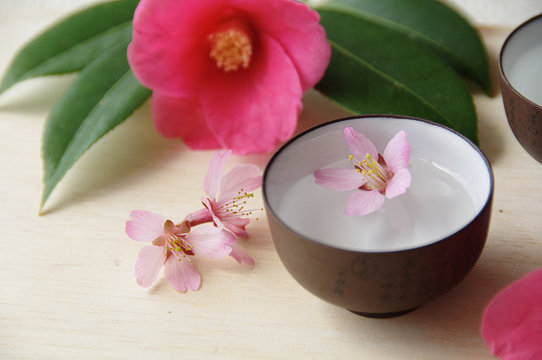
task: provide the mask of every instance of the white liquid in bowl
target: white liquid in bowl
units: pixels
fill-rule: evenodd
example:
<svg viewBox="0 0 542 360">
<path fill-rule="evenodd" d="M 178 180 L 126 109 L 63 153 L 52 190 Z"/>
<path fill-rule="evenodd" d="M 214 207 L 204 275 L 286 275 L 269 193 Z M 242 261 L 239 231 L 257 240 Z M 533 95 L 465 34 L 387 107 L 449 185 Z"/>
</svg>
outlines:
<svg viewBox="0 0 542 360">
<path fill-rule="evenodd" d="M 295 232 L 316 242 L 347 250 L 381 252 L 411 249 L 430 244 L 445 238 L 462 229 L 476 217 L 487 203 L 492 193 L 492 174 L 486 159 L 477 149 L 458 135 L 442 127 L 413 119 L 367 116 L 336 121 L 314 129 L 297 138 L 278 152 L 266 170 L 263 189 L 269 206 L 281 222 Z M 382 208 L 366 216 L 346 216 L 344 211 L 349 195 L 355 190 L 343 192 L 328 190 L 314 183 L 314 171 L 323 168 L 353 166 L 348 159 L 349 151 L 344 140 L 343 131 L 346 126 L 351 126 L 373 141 L 378 151 L 382 153 L 389 140 L 400 130 L 404 130 L 411 147 L 409 165 L 412 181 L 406 193 L 393 199 L 386 199 Z"/>
<path fill-rule="evenodd" d="M 542 43 L 529 49 L 517 57 L 516 62 L 507 75 L 508 80 L 516 90 L 529 100 L 541 106 L 542 106 Z M 542 38 L 542 33 L 540 35 Z"/>
<path fill-rule="evenodd" d="M 528 23 L 515 32 L 508 40 L 503 50 L 502 57 L 502 69 L 509 83 L 521 94 L 526 98 L 542 107 L 542 18 L 537 19 Z"/>
<path fill-rule="evenodd" d="M 371 214 L 364 216 L 348 216 L 343 212 L 351 191 L 342 192 L 330 191 L 315 184 L 313 175 L 306 176 L 291 186 L 286 192 L 280 203 L 278 211 L 284 223 L 302 235 L 322 243 L 336 247 L 364 251 L 390 251 L 426 245 L 453 233 L 469 222 L 475 215 L 475 205 L 463 185 L 449 172 L 428 160 L 411 158 L 409 168 L 412 175 L 412 183 L 405 194 L 390 200 L 386 199 L 382 208 Z M 340 160 L 329 167 L 347 167 L 351 164 L 346 160 Z"/>
</svg>

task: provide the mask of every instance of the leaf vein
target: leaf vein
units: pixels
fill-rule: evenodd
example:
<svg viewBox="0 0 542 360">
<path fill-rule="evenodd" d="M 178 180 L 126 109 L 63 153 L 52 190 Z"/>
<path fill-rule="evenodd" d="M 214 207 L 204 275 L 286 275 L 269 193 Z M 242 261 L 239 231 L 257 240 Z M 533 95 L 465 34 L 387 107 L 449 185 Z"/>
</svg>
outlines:
<svg viewBox="0 0 542 360">
<path fill-rule="evenodd" d="M 448 117 L 444 114 L 436 107 L 430 102 L 420 94 L 416 92 L 405 84 L 397 80 L 387 73 L 370 63 L 357 56 L 340 45 L 331 39 L 327 39 L 336 50 L 341 52 L 344 55 L 350 58 L 354 61 L 371 70 L 379 75 L 390 83 L 403 89 L 429 108 L 433 110 L 443 118 L 446 123 L 445 125 L 451 126 L 453 123 L 449 121 Z"/>
</svg>

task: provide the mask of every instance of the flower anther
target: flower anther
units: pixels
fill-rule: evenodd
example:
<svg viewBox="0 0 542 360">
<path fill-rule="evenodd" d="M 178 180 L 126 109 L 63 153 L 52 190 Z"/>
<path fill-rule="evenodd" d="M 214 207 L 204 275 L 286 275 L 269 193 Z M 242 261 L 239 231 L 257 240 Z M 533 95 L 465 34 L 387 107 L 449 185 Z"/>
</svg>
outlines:
<svg viewBox="0 0 542 360">
<path fill-rule="evenodd" d="M 210 43 L 210 49 L 209 56 L 215 60 L 216 66 L 226 72 L 236 71 L 242 68 L 246 69 L 249 67 L 253 53 L 253 43 L 251 33 L 249 27 L 239 20 L 233 19 L 229 19 L 221 23 L 218 30 L 208 35 L 208 39 Z"/>
</svg>

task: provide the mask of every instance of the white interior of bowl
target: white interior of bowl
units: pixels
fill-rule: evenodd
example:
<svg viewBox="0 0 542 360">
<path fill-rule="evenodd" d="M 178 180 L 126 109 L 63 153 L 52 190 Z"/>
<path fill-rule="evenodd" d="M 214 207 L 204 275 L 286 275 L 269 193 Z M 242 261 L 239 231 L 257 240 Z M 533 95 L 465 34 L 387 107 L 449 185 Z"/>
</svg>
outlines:
<svg viewBox="0 0 542 360">
<path fill-rule="evenodd" d="M 542 17 L 538 17 L 522 26 L 510 36 L 502 51 L 501 65 L 503 72 L 511 86 L 526 98 L 538 105 L 542 106 Z"/>
<path fill-rule="evenodd" d="M 415 119 L 371 117 L 363 117 L 334 122 L 309 131 L 282 149 L 268 166 L 264 183 L 264 191 L 270 208 L 284 224 L 294 231 L 312 240 L 343 249 L 362 251 L 392 251 L 414 248 L 435 242 L 452 234 L 468 224 L 482 209 L 490 197 L 492 188 L 491 171 L 481 153 L 471 144 L 455 133 L 443 127 Z M 344 215 L 344 207 L 350 192 L 333 192 L 313 184 L 313 171 L 325 167 L 336 167 L 337 161 L 343 161 L 348 166 L 349 151 L 344 140 L 343 131 L 346 126 L 351 126 L 371 139 L 381 154 L 387 143 L 399 130 L 404 130 L 411 147 L 411 162 L 409 166 L 412 176 L 412 184 L 405 194 L 386 201 L 382 209 L 363 217 Z M 447 185 L 437 184 L 437 196 L 445 196 L 452 206 L 443 207 L 437 198 L 426 203 L 424 195 L 438 179 L 427 178 L 424 171 L 418 170 L 430 166 L 454 178 L 464 192 L 463 196 Z M 411 230 L 409 224 L 416 221 L 418 217 L 426 217 L 427 231 Z M 297 193 L 308 191 L 303 198 L 292 200 Z M 461 210 L 449 217 L 448 212 L 456 208 Z M 307 183 L 302 184 L 301 179 L 308 179 Z M 421 165 L 412 166 L 414 162 Z M 407 200 L 409 208 L 405 209 Z"/>
</svg>

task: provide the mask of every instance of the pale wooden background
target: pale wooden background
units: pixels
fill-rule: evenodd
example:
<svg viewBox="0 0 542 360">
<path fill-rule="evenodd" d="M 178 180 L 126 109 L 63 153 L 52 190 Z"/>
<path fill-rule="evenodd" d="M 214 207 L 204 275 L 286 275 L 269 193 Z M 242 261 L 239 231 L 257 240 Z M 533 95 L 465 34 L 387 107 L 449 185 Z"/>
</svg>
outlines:
<svg viewBox="0 0 542 360">
<path fill-rule="evenodd" d="M 385 320 L 364 319 L 317 299 L 299 286 L 287 273 L 277 257 L 271 241 L 265 215 L 249 226 L 249 238 L 244 247 L 257 261 L 253 269 L 242 267 L 229 259 L 196 263 L 203 276 L 203 286 L 198 292 L 181 294 L 169 288 L 162 276 L 149 291 L 136 286 L 132 268 L 141 245 L 130 240 L 123 231 L 130 209 L 139 208 L 158 212 L 177 220 L 198 207 L 210 151 L 191 151 L 178 141 L 161 139 L 152 128 L 147 104 L 85 154 L 62 182 L 50 200 L 45 216 L 37 216 L 41 187 L 40 138 L 46 115 L 72 78 L 67 77 L 26 81 L 0 97 L 0 359 L 197 359 L 208 358 L 233 359 L 336 359 L 492 359 L 478 331 L 483 307 L 500 288 L 542 265 L 542 189 L 542 166 L 524 152 L 509 130 L 499 94 L 491 99 L 473 88 L 479 119 L 481 146 L 493 165 L 496 187 L 493 216 L 488 243 L 476 267 L 461 284 L 444 296 L 403 317 Z M 84 2 L 15 0 L 0 1 L 0 72 L 4 71 L 17 49 L 45 26 Z M 496 81 L 496 58 L 502 42 L 513 27 L 541 10 L 541 1 L 518 1 L 512 10 L 508 1 L 455 1 L 480 27 L 490 55 Z M 346 114 L 314 92 L 308 92 L 298 130 Z M 245 161 L 264 166 L 270 155 L 231 157 L 228 168 Z"/>
</svg>

